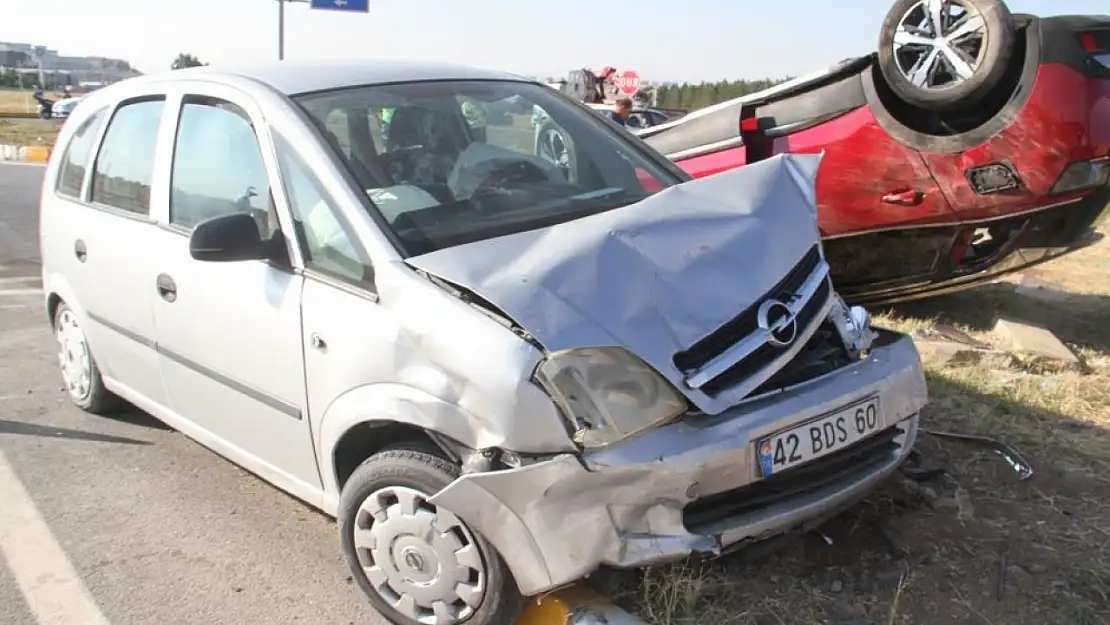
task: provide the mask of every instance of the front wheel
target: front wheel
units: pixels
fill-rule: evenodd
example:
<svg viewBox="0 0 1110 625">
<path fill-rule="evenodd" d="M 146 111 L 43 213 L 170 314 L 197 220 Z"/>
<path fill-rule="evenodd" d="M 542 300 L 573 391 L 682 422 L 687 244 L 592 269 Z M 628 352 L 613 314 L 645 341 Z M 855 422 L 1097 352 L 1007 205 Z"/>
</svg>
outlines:
<svg viewBox="0 0 1110 625">
<path fill-rule="evenodd" d="M 349 479 L 342 490 L 338 517 L 341 548 L 354 578 L 373 606 L 391 622 L 400 625 L 438 624 L 501 625 L 514 622 L 523 608 L 523 599 L 506 564 L 493 547 L 452 513 L 427 502 L 429 498 L 459 476 L 459 469 L 429 447 L 411 446 L 384 450 L 366 460 Z"/>
<path fill-rule="evenodd" d="M 987 96 L 1003 79 L 1015 50 L 1016 28 L 1012 15 L 1003 0 L 897 0 L 887 14 L 880 32 L 877 63 L 885 80 L 895 95 L 910 105 L 933 111 L 951 111 L 972 108 Z"/>
</svg>

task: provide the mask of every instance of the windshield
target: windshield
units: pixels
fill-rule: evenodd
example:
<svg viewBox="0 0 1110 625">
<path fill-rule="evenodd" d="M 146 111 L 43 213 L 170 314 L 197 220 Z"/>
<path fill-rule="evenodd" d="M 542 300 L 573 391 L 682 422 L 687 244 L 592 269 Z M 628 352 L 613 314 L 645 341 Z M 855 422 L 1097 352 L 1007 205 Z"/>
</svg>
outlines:
<svg viewBox="0 0 1110 625">
<path fill-rule="evenodd" d="M 508 81 L 409 82 L 303 95 L 295 98 L 319 124 L 323 132 L 410 256 L 479 240 L 552 225 L 637 202 L 651 194 L 681 181 L 676 175 L 618 136 L 620 132 L 541 85 Z"/>
</svg>

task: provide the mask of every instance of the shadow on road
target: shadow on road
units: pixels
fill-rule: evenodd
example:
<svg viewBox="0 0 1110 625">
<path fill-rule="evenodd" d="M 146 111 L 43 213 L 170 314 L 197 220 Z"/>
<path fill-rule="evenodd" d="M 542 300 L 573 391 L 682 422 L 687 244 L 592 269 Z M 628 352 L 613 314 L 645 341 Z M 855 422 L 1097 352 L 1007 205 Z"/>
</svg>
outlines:
<svg viewBox="0 0 1110 625">
<path fill-rule="evenodd" d="M 89 432 L 52 426 L 46 426 L 0 419 L 0 435 L 10 435 L 27 436 L 84 441 L 91 442 L 116 443 L 130 445 L 151 445 L 152 443 L 145 441 L 124 437 Z"/>
<path fill-rule="evenodd" d="M 154 417 L 129 403 L 125 403 L 121 408 L 119 408 L 107 415 L 103 415 L 102 418 L 156 430 L 169 431 L 173 429 Z"/>
</svg>

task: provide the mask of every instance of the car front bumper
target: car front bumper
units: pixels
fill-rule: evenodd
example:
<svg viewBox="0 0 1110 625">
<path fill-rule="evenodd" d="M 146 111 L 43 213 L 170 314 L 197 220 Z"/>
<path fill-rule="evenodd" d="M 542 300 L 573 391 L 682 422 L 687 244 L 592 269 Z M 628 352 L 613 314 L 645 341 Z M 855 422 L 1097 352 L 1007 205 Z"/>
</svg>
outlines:
<svg viewBox="0 0 1110 625">
<path fill-rule="evenodd" d="M 578 580 L 602 566 L 633 567 L 669 562 L 695 554 L 714 556 L 745 544 L 796 530 L 830 516 L 857 501 L 901 464 L 916 440 L 919 412 L 927 400 L 925 379 L 916 347 L 906 335 L 881 330 L 869 357 L 786 392 L 753 401 L 714 416 L 691 416 L 585 456 L 565 454 L 517 468 L 464 474 L 429 500 L 453 512 L 493 544 L 507 563 L 524 595 L 537 594 Z M 760 438 L 842 408 L 868 397 L 879 397 L 884 427 L 868 438 L 838 452 L 765 479 L 760 476 L 755 445 Z"/>
</svg>

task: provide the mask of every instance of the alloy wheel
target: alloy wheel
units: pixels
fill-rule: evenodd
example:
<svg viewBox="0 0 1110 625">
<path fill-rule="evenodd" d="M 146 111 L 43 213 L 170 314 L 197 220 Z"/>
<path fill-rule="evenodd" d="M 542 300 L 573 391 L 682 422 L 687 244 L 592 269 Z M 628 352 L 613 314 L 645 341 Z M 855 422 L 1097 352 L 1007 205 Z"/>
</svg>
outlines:
<svg viewBox="0 0 1110 625">
<path fill-rule="evenodd" d="M 959 0 L 922 0 L 911 7 L 900 19 L 894 37 L 893 50 L 898 69 L 909 82 L 924 90 L 935 90 L 953 87 L 970 79 L 980 67 L 986 47 L 987 32 L 983 16 L 970 3 Z"/>
</svg>

